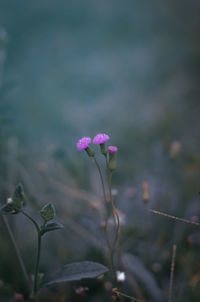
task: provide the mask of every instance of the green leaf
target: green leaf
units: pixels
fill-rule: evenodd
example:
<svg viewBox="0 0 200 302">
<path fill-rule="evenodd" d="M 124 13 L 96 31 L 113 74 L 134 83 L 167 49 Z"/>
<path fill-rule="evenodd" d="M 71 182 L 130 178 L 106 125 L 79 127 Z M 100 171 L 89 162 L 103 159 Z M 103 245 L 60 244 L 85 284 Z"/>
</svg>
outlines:
<svg viewBox="0 0 200 302">
<path fill-rule="evenodd" d="M 108 268 L 99 263 L 87 261 L 82 261 L 84 262 L 78 262 L 65 265 L 61 270 L 54 274 L 50 280 L 43 284 L 45 285 L 43 286 L 66 282 L 75 281 L 87 278 L 95 278 L 103 274 L 108 271 Z"/>
<path fill-rule="evenodd" d="M 58 223 L 47 223 L 46 225 L 41 227 L 41 235 L 46 234 L 44 233 L 52 231 L 57 230 L 63 228 L 63 225 Z"/>
<path fill-rule="evenodd" d="M 14 208 L 13 204 L 7 204 L 3 205 L 0 209 L 0 213 L 3 215 L 11 215 L 16 214 L 19 212 Z"/>
<path fill-rule="evenodd" d="M 43 207 L 40 212 L 40 214 L 44 221 L 47 222 L 51 220 L 55 217 L 55 209 L 52 203 L 49 203 Z"/>
<path fill-rule="evenodd" d="M 13 203 L 14 206 L 18 209 L 20 209 L 26 204 L 25 199 L 24 192 L 22 184 L 19 183 L 16 187 L 14 193 L 12 197 Z"/>
</svg>

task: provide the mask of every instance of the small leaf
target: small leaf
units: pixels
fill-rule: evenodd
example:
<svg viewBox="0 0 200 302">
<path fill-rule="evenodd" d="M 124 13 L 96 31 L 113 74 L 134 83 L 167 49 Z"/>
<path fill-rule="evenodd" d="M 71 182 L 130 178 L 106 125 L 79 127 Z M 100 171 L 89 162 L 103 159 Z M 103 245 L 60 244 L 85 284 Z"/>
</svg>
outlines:
<svg viewBox="0 0 200 302">
<path fill-rule="evenodd" d="M 52 203 L 49 203 L 43 207 L 40 212 L 40 214 L 44 221 L 47 222 L 51 220 L 55 217 L 55 209 Z"/>
<path fill-rule="evenodd" d="M 0 213 L 3 215 L 10 215 L 17 214 L 18 212 L 13 206 L 13 204 L 7 204 L 3 205 L 0 209 Z"/>
<path fill-rule="evenodd" d="M 45 234 L 47 232 L 57 230 L 63 228 L 63 225 L 58 223 L 47 223 L 46 225 L 41 227 L 41 235 Z"/>
<path fill-rule="evenodd" d="M 82 261 L 84 262 L 78 262 L 65 265 L 63 268 L 52 276 L 51 280 L 47 281 L 43 286 L 59 283 L 73 281 L 75 281 L 87 278 L 95 278 L 103 274 L 108 271 L 108 268 L 99 263 L 87 261 Z"/>
<path fill-rule="evenodd" d="M 19 209 L 24 206 L 26 202 L 25 201 L 24 191 L 23 188 L 22 184 L 18 184 L 15 189 L 14 193 L 12 197 L 13 203 L 14 206 Z"/>
</svg>

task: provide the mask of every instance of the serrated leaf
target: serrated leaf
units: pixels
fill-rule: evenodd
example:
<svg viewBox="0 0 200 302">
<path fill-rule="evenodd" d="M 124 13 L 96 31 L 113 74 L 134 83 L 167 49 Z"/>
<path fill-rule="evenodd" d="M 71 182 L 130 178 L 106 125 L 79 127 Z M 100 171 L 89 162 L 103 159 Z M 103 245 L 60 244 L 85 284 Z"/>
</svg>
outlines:
<svg viewBox="0 0 200 302">
<path fill-rule="evenodd" d="M 51 220 L 55 217 L 55 209 L 52 203 L 49 203 L 43 207 L 40 212 L 40 214 L 44 221 L 47 222 Z"/>
<path fill-rule="evenodd" d="M 3 205 L 0 209 L 0 213 L 3 215 L 10 215 L 17 214 L 18 212 L 13 206 L 12 204 L 7 204 Z"/>
<path fill-rule="evenodd" d="M 62 269 L 53 275 L 51 279 L 44 284 L 44 286 L 53 284 L 66 282 L 75 281 L 88 278 L 95 278 L 107 272 L 108 268 L 101 264 L 94 262 L 88 261 L 84 261 L 82 262 L 78 262 L 65 265 Z"/>
<path fill-rule="evenodd" d="M 58 223 L 47 223 L 45 226 L 41 227 L 41 235 L 46 234 L 44 233 L 52 231 L 57 230 L 63 228 L 63 225 Z"/>
<path fill-rule="evenodd" d="M 12 197 L 13 203 L 14 206 L 19 209 L 23 206 L 24 206 L 26 202 L 25 201 L 24 191 L 23 188 L 22 184 L 18 184 L 15 189 L 14 193 Z"/>
</svg>

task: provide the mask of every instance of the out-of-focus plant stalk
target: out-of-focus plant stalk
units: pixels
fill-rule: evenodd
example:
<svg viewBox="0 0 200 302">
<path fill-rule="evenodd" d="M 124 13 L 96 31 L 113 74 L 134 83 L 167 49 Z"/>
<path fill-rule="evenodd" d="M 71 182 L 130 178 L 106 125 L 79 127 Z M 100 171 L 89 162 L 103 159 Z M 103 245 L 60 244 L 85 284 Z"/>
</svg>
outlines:
<svg viewBox="0 0 200 302">
<path fill-rule="evenodd" d="M 112 194 L 112 171 L 109 170 L 108 161 L 107 156 L 105 156 L 107 172 L 108 177 L 108 181 L 109 195 L 112 208 L 112 213 L 114 222 L 115 230 L 115 235 L 113 247 L 115 248 L 116 245 L 118 240 L 120 228 L 120 223 L 118 214 L 114 204 L 114 202 Z"/>
<path fill-rule="evenodd" d="M 120 227 L 119 217 L 115 207 L 114 204 L 112 193 L 112 172 L 108 171 L 108 182 L 109 192 L 110 200 L 112 207 L 112 213 L 114 222 L 115 230 L 115 234 L 113 244 L 111 256 L 113 262 L 114 264 L 114 253 L 115 255 L 118 240 Z M 118 283 L 117 280 L 116 273 L 116 269 L 115 272 L 115 280 L 116 284 Z"/>
<path fill-rule="evenodd" d="M 175 266 L 176 250 L 176 244 L 174 244 L 173 247 L 172 259 L 171 264 L 170 280 L 169 293 L 169 297 L 168 302 L 171 302 L 172 300 L 173 283 L 174 279 L 174 272 Z"/>
<path fill-rule="evenodd" d="M 113 291 L 117 296 L 121 296 L 131 300 L 133 302 L 143 302 L 143 300 L 135 298 L 121 292 L 116 289 L 113 289 Z"/>
<path fill-rule="evenodd" d="M 113 254 L 113 248 L 110 243 L 109 239 L 108 230 L 108 202 L 106 194 L 105 186 L 101 169 L 99 164 L 95 157 L 95 155 L 93 158 L 98 170 L 100 177 L 102 187 L 104 198 L 106 212 L 105 223 L 105 231 L 106 243 L 109 250 L 110 254 L 111 267 L 113 272 L 114 278 L 116 281 L 116 271 L 114 263 Z"/>
<path fill-rule="evenodd" d="M 22 257 L 17 244 L 15 238 L 8 222 L 6 218 L 2 214 L 2 220 L 9 235 L 10 240 L 14 248 L 15 254 L 16 254 L 19 265 L 24 276 L 24 281 L 25 279 L 26 284 L 25 284 L 28 291 L 30 290 L 29 282 L 29 278 L 23 261 Z"/>
<path fill-rule="evenodd" d="M 159 215 L 167 217 L 171 219 L 179 221 L 190 224 L 194 225 L 199 227 L 200 225 L 200 223 L 194 222 L 187 219 L 181 218 L 176 216 L 170 215 L 166 213 L 155 210 L 149 209 L 149 212 Z"/>
<path fill-rule="evenodd" d="M 112 213 L 115 226 L 115 236 L 113 245 L 114 249 L 116 247 L 119 235 L 120 227 L 119 214 L 118 216 L 117 209 L 115 207 L 113 198 L 112 193 L 112 172 L 108 171 L 108 180 L 109 194 L 112 207 Z"/>
<path fill-rule="evenodd" d="M 117 211 L 115 207 L 113 198 L 112 193 L 112 171 L 110 171 L 108 164 L 107 153 L 105 156 L 108 179 L 108 182 L 109 196 L 112 208 L 112 213 L 114 224 L 115 232 L 113 244 L 111 255 L 112 262 L 114 263 L 114 254 L 116 250 L 118 239 L 119 238 L 120 224 L 119 217 Z M 116 284 L 117 284 L 116 269 L 115 271 L 115 276 L 114 276 Z"/>
</svg>

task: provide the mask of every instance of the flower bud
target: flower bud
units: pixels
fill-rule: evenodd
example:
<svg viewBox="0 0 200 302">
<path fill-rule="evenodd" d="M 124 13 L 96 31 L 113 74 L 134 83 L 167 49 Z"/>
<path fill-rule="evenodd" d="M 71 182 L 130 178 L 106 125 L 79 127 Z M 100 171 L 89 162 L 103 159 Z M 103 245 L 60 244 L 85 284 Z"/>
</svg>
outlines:
<svg viewBox="0 0 200 302">
<path fill-rule="evenodd" d="M 111 172 L 116 169 L 117 166 L 115 160 L 115 155 L 118 150 L 119 149 L 115 146 L 109 146 L 108 148 L 109 156 L 109 160 L 108 167 Z"/>
</svg>

